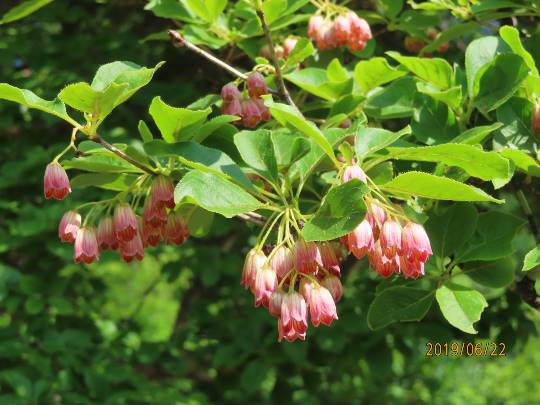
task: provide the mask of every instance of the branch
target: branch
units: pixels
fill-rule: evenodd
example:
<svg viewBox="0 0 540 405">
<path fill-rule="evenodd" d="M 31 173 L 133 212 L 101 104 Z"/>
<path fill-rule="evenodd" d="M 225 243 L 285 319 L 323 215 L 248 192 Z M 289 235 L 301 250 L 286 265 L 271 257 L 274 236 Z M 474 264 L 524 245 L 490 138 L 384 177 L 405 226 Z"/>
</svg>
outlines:
<svg viewBox="0 0 540 405">
<path fill-rule="evenodd" d="M 261 22 L 262 27 L 268 44 L 270 53 L 271 61 L 275 69 L 276 77 L 281 94 L 286 101 L 292 106 L 298 109 L 291 97 L 287 89 L 283 78 L 282 71 L 275 53 L 274 44 L 271 35 L 270 31 L 266 22 L 264 12 L 261 7 L 257 9 L 257 14 Z"/>
<path fill-rule="evenodd" d="M 237 217 L 248 222 L 250 222 L 258 226 L 262 227 L 266 223 L 266 219 L 263 216 L 253 212 L 250 212 L 246 213 L 237 215 Z"/>
<path fill-rule="evenodd" d="M 247 80 L 247 75 L 226 63 L 213 55 L 207 51 L 200 48 L 196 45 L 185 39 L 181 34 L 176 31 L 172 30 L 168 30 L 168 33 L 172 40 L 175 45 L 179 46 L 183 46 L 203 57 L 227 71 L 233 75 L 243 80 Z"/>
<path fill-rule="evenodd" d="M 96 134 L 92 136 L 91 135 L 90 139 L 95 142 L 102 145 L 105 148 L 109 150 L 121 158 L 125 160 L 144 171 L 149 174 L 154 175 L 158 174 L 151 168 L 143 164 L 132 158 L 105 140 L 100 136 L 101 135 Z"/>
</svg>

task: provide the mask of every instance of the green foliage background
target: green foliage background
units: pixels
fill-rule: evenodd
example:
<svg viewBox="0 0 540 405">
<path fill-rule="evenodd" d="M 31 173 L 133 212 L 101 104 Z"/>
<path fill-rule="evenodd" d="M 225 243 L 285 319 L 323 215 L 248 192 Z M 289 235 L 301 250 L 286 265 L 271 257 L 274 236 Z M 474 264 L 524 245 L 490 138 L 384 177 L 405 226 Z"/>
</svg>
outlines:
<svg viewBox="0 0 540 405">
<path fill-rule="evenodd" d="M 306 343 L 278 344 L 275 323 L 262 309 L 252 309 L 251 297 L 239 284 L 242 261 L 255 230 L 242 222 L 217 218 L 208 237 L 191 240 L 181 248 L 166 247 L 150 252 L 142 263 L 126 265 L 105 254 L 97 265 L 82 266 L 71 264 L 71 247 L 57 242 L 56 224 L 67 207 L 99 197 L 101 192 L 92 189 L 76 190 L 69 202 L 45 203 L 41 192 L 44 165 L 63 148 L 69 136 L 69 127 L 40 113 L 3 103 L 0 109 L 0 404 L 120 404 L 289 403 L 530 404 L 540 402 L 540 354 L 536 335 L 540 317 L 509 289 L 483 313 L 475 339 L 496 339 L 506 344 L 506 357 L 486 358 L 425 357 L 427 342 L 476 341 L 449 325 L 435 306 L 421 323 L 397 323 L 377 331 L 368 329 L 366 309 L 374 297 L 378 281 L 363 262 L 350 268 L 344 281 L 346 293 L 338 308 L 340 319 L 330 328 L 312 329 Z M 51 99 L 65 83 L 90 80 L 99 65 L 115 60 L 130 60 L 149 67 L 164 59 L 168 61 L 151 83 L 112 115 L 102 129 L 102 135 L 114 142 L 134 141 L 139 117 L 148 120 L 148 100 L 159 94 L 170 105 L 186 105 L 211 91 L 215 93 L 229 77 L 191 53 L 177 51 L 166 41 L 141 42 L 141 38 L 167 28 L 167 23 L 142 9 L 145 1 L 57 1 L 17 23 L 0 27 L 0 78 L 35 93 Z M 530 242 L 525 233 L 513 242 L 522 256 Z M 519 215 L 516 202 L 509 196 L 505 210 Z M 396 42 L 390 37 L 381 47 L 395 50 Z M 457 49 L 447 57 L 461 59 Z M 249 60 L 239 60 L 238 65 L 250 66 Z M 0 13 L 12 5 L 1 3 Z"/>
</svg>

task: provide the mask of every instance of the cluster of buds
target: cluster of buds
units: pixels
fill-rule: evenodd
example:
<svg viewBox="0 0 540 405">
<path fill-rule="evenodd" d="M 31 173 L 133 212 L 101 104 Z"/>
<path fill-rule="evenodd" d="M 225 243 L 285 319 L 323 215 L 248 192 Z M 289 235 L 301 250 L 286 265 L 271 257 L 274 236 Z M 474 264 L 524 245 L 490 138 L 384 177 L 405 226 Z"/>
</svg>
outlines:
<svg viewBox="0 0 540 405">
<path fill-rule="evenodd" d="M 330 242 L 315 243 L 298 239 L 294 245 L 290 246 L 283 244 L 276 246 L 268 256 L 260 249 L 254 248 L 247 254 L 243 268 L 241 284 L 253 293 L 256 307 L 262 306 L 278 319 L 278 341 L 284 340 L 291 342 L 297 339 L 305 340 L 308 327 L 308 311 L 311 318 L 311 323 L 316 327 L 322 324 L 330 326 L 334 320 L 338 319 L 336 304 L 341 298 L 343 291 L 340 279 L 340 271 L 341 249 L 338 243 Z"/>
<path fill-rule="evenodd" d="M 115 205 L 113 215 L 106 215 L 99 220 L 97 229 L 88 223 L 91 216 L 92 208 L 84 223 L 80 214 L 75 210 L 70 210 L 63 215 L 58 227 L 58 234 L 61 241 L 74 244 L 74 259 L 76 263 L 83 262 L 89 264 L 99 259 L 100 252 L 108 249 L 119 250 L 122 259 L 128 263 L 134 260 L 141 261 L 144 257 L 144 248 L 151 246 L 155 246 L 162 241 L 168 244 L 181 245 L 189 236 L 189 230 L 183 218 L 179 213 L 174 211 L 175 205 L 173 196 L 174 190 L 174 184 L 170 178 L 160 175 L 153 180 L 145 200 L 143 213 L 142 217 L 136 214 L 132 206 L 122 201 Z M 69 180 L 65 171 L 59 163 L 53 162 L 47 166 L 44 178 L 44 193 L 46 198 L 55 198 L 60 200 L 66 197 L 71 191 Z M 94 208 L 105 202 L 90 203 Z M 106 202 L 112 210 L 111 200 Z"/>
<path fill-rule="evenodd" d="M 224 86 L 221 91 L 222 105 L 222 114 L 235 115 L 240 118 L 234 122 L 238 125 L 242 124 L 245 128 L 255 128 L 261 122 L 270 120 L 270 113 L 268 108 L 264 104 L 264 102 L 261 96 L 269 93 L 264 77 L 259 72 L 254 72 L 247 77 L 246 84 L 248 97 L 244 98 L 242 93 L 234 83 L 229 83 Z"/>
<path fill-rule="evenodd" d="M 359 260 L 367 255 L 371 266 L 380 275 L 385 278 L 395 274 L 401 274 L 406 278 L 411 278 L 415 279 L 424 274 L 424 264 L 432 253 L 429 238 L 423 227 L 419 224 L 407 221 L 403 227 L 399 219 L 384 208 L 385 204 L 377 200 L 367 201 L 368 211 L 363 221 L 350 233 L 339 239 L 342 245 Z M 367 184 L 367 176 L 358 165 L 354 164 L 345 168 L 342 178 L 343 183 L 355 178 Z"/>
<path fill-rule="evenodd" d="M 410 52 L 416 54 L 420 52 L 427 44 L 422 38 L 411 36 L 406 36 L 404 43 L 405 49 Z M 432 28 L 427 30 L 426 34 L 430 39 L 435 40 L 440 33 L 436 30 Z M 449 43 L 442 43 L 437 49 L 438 52 L 442 53 L 446 52 L 449 48 Z M 428 56 L 432 56 L 432 52 L 427 52 L 423 55 Z"/>
<path fill-rule="evenodd" d="M 337 16 L 334 20 L 317 15 L 311 17 L 308 24 L 308 36 L 315 41 L 317 48 L 321 50 L 325 50 L 337 48 L 346 45 L 351 52 L 360 51 L 364 49 L 367 41 L 371 39 L 372 35 L 370 27 L 366 20 L 360 18 L 357 14 L 349 10 L 346 14 Z"/>
<path fill-rule="evenodd" d="M 533 109 L 531 116 L 531 129 L 534 134 L 540 133 L 540 104 L 536 104 Z"/>
<path fill-rule="evenodd" d="M 289 55 L 295 47 L 298 41 L 298 39 L 294 37 L 288 37 L 284 40 L 282 45 L 278 45 L 274 47 L 275 54 L 278 59 L 287 59 Z M 273 57 L 267 44 L 261 48 L 260 53 L 261 56 L 269 60 Z"/>
</svg>

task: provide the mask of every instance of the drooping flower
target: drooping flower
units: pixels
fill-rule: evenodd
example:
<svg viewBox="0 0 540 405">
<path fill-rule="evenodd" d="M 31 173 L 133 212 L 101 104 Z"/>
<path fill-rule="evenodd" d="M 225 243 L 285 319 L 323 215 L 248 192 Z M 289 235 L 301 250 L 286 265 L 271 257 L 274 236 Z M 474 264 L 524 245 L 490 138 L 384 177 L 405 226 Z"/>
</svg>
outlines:
<svg viewBox="0 0 540 405">
<path fill-rule="evenodd" d="M 145 200 L 143 211 L 143 219 L 144 223 L 149 225 L 154 228 L 158 228 L 166 224 L 168 220 L 167 215 L 166 208 L 163 206 L 159 206 L 153 203 L 151 196 L 148 196 Z"/>
<path fill-rule="evenodd" d="M 351 29 L 350 22 L 348 18 L 344 16 L 338 16 L 334 21 L 334 28 L 336 40 L 340 46 L 345 45 L 347 42 L 351 33 Z"/>
<path fill-rule="evenodd" d="M 342 179 L 342 183 L 345 183 L 354 178 L 359 180 L 366 184 L 367 184 L 367 177 L 364 171 L 357 164 L 353 164 L 346 167 L 343 173 Z"/>
<path fill-rule="evenodd" d="M 298 239 L 295 245 L 295 265 L 296 269 L 299 273 L 310 274 L 316 274 L 318 270 L 318 267 L 323 267 L 321 255 L 317 245 L 315 242 L 307 242 L 302 239 Z"/>
<path fill-rule="evenodd" d="M 254 72 L 249 75 L 247 79 L 247 83 L 248 93 L 250 97 L 259 97 L 268 93 L 268 88 L 265 80 L 263 75 L 258 72 Z"/>
<path fill-rule="evenodd" d="M 329 274 L 323 278 L 320 283 L 321 285 L 329 290 L 335 302 L 338 302 L 341 298 L 343 294 L 343 287 L 340 280 L 336 275 Z"/>
<path fill-rule="evenodd" d="M 284 290 L 283 292 L 280 288 L 272 293 L 269 304 L 269 313 L 273 316 L 280 317 L 281 315 L 281 307 L 283 299 L 285 295 Z"/>
<path fill-rule="evenodd" d="M 137 233 L 132 239 L 126 242 L 122 241 L 120 243 L 119 249 L 121 257 L 125 262 L 129 263 L 134 260 L 141 261 L 144 257 L 144 247 L 140 235 Z"/>
<path fill-rule="evenodd" d="M 257 104 L 254 100 L 249 99 L 242 102 L 242 122 L 245 127 L 250 128 L 255 128 L 262 119 L 261 113 Z"/>
<path fill-rule="evenodd" d="M 234 115 L 240 117 L 238 120 L 234 121 L 235 125 L 241 123 L 242 111 L 242 107 L 241 100 L 236 99 L 226 103 L 224 102 L 222 105 L 222 113 L 226 115 Z"/>
<path fill-rule="evenodd" d="M 114 230 L 117 238 L 119 242 L 127 242 L 131 240 L 136 236 L 138 232 L 138 228 L 137 219 L 132 209 L 127 203 L 122 203 L 117 205 L 114 212 L 113 223 Z"/>
<path fill-rule="evenodd" d="M 410 278 L 415 279 L 425 274 L 424 266 L 424 262 L 414 258 L 411 260 L 404 256 L 400 256 L 400 264 L 401 270 L 405 278 Z"/>
<path fill-rule="evenodd" d="M 318 35 L 321 29 L 324 24 L 324 20 L 321 16 L 315 15 L 310 18 L 310 19 L 308 23 L 308 36 L 312 39 L 317 39 Z"/>
<path fill-rule="evenodd" d="M 375 270 L 378 274 L 385 278 L 386 278 L 395 273 L 400 273 L 400 257 L 396 255 L 389 257 L 384 255 L 379 241 L 376 242 L 374 248 L 369 254 L 369 260 L 370 264 Z"/>
<path fill-rule="evenodd" d="M 119 246 L 114 230 L 113 224 L 113 220 L 111 216 L 106 216 L 100 220 L 97 230 L 97 238 L 98 244 L 101 250 L 111 249 L 116 250 Z"/>
<path fill-rule="evenodd" d="M 269 121 L 271 118 L 271 116 L 269 108 L 264 104 L 264 100 L 259 98 L 254 100 L 254 101 L 256 105 L 259 110 L 262 122 L 263 121 Z"/>
<path fill-rule="evenodd" d="M 532 132 L 536 133 L 540 133 L 540 104 L 536 104 L 533 109 L 531 116 L 531 128 Z"/>
<path fill-rule="evenodd" d="M 373 235 L 375 239 L 378 239 L 380 230 L 386 220 L 386 213 L 384 209 L 376 202 L 371 202 L 368 206 L 368 211 L 365 218 L 369 223 L 373 231 Z"/>
<path fill-rule="evenodd" d="M 287 37 L 289 38 L 286 38 L 283 44 L 283 58 L 287 59 L 289 55 L 294 49 L 297 43 L 298 43 L 298 39 L 291 37 Z"/>
<path fill-rule="evenodd" d="M 46 199 L 53 198 L 59 200 L 63 200 L 71 191 L 69 179 L 63 167 L 57 162 L 52 162 L 47 165 L 44 176 L 44 195 Z"/>
<path fill-rule="evenodd" d="M 320 252 L 322 263 L 322 267 L 328 271 L 339 276 L 340 272 L 340 268 L 339 261 L 336 254 L 334 247 L 328 242 L 321 242 L 318 246 Z"/>
<path fill-rule="evenodd" d="M 401 253 L 410 260 L 414 259 L 424 263 L 432 253 L 432 251 L 429 238 L 423 227 L 416 223 L 410 222 L 405 225 L 402 231 L 401 238 Z"/>
<path fill-rule="evenodd" d="M 58 229 L 58 234 L 61 241 L 64 242 L 74 243 L 76 239 L 81 223 L 81 215 L 75 211 L 71 210 L 65 213 L 62 218 L 59 224 Z"/>
<path fill-rule="evenodd" d="M 329 290 L 319 285 L 313 288 L 310 295 L 309 306 L 312 324 L 316 327 L 321 323 L 327 326 L 330 326 L 332 322 L 338 318 L 335 302 Z"/>
<path fill-rule="evenodd" d="M 142 232 L 142 238 L 144 247 L 150 246 L 154 247 L 164 238 L 167 229 L 167 225 L 164 226 L 154 227 L 149 223 L 144 222 L 142 226 L 143 231 Z"/>
<path fill-rule="evenodd" d="M 221 97 L 224 103 L 229 103 L 236 100 L 240 100 L 241 98 L 241 94 L 237 86 L 233 83 L 228 83 L 222 87 L 221 93 Z"/>
<path fill-rule="evenodd" d="M 270 307 L 269 306 L 270 297 L 274 291 L 276 291 L 278 285 L 277 278 L 275 271 L 268 265 L 264 265 L 257 273 L 255 279 L 255 308 L 262 304 L 266 308 Z"/>
<path fill-rule="evenodd" d="M 348 234 L 348 247 L 351 252 L 357 259 L 361 259 L 369 252 L 373 249 L 374 243 L 374 238 L 371 225 L 368 221 L 364 219 L 352 232 Z"/>
<path fill-rule="evenodd" d="M 308 318 L 306 301 L 304 299 L 301 294 L 295 291 L 289 291 L 283 298 L 281 310 L 281 316 L 278 320 L 278 339 L 280 342 L 283 338 L 289 342 L 295 341 L 298 338 L 305 341 L 305 338 L 308 326 Z"/>
<path fill-rule="evenodd" d="M 188 238 L 189 234 L 189 230 L 183 218 L 179 212 L 170 212 L 168 216 L 168 220 L 166 230 L 166 238 L 168 244 L 172 244 L 181 245 Z"/>
<path fill-rule="evenodd" d="M 99 259 L 99 250 L 95 230 L 90 227 L 83 227 L 79 229 L 74 245 L 74 259 L 75 263 L 80 263 L 81 261 L 87 264 L 89 264 L 98 259 Z"/>
<path fill-rule="evenodd" d="M 250 289 L 253 293 L 255 290 L 255 282 L 256 276 L 258 272 L 262 268 L 265 263 L 267 259 L 265 255 L 262 251 L 253 248 L 247 253 L 245 260 L 242 273 L 241 282 L 242 286 L 246 289 Z"/>
<path fill-rule="evenodd" d="M 354 12 L 350 11 L 346 16 L 349 21 L 351 34 L 358 39 L 363 41 L 367 41 L 372 38 L 372 35 L 370 27 L 368 23 L 365 19 L 361 18 Z"/>
<path fill-rule="evenodd" d="M 307 304 L 309 301 L 311 292 L 313 288 L 313 281 L 306 277 L 301 277 L 301 279 L 299 285 L 299 291 L 300 293 L 304 298 Z"/>
<path fill-rule="evenodd" d="M 288 247 L 282 245 L 277 247 L 275 251 L 272 255 L 270 261 L 270 265 L 275 271 L 279 281 L 281 281 L 289 272 L 293 268 L 294 264 L 294 260 L 293 255 L 291 251 Z"/>
<path fill-rule="evenodd" d="M 152 205 L 157 208 L 163 208 L 165 207 L 171 209 L 175 208 L 174 197 L 174 185 L 172 180 L 168 176 L 158 175 L 154 180 L 151 186 L 150 195 L 152 199 Z"/>
<path fill-rule="evenodd" d="M 401 233 L 402 231 L 399 223 L 391 219 L 387 219 L 383 225 L 379 237 L 380 244 L 383 254 L 389 258 L 393 257 L 401 251 Z"/>
</svg>

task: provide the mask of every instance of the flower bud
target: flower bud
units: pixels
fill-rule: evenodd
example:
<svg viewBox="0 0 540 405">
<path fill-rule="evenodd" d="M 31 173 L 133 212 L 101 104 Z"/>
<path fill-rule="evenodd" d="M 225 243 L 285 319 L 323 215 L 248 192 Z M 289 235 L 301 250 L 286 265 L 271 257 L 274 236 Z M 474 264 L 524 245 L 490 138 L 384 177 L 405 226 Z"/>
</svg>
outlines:
<svg viewBox="0 0 540 405">
<path fill-rule="evenodd" d="M 255 280 L 255 308 L 262 304 L 265 308 L 269 308 L 270 297 L 274 291 L 276 291 L 278 285 L 277 281 L 277 277 L 275 272 L 269 265 L 265 265 L 257 272 Z"/>
<path fill-rule="evenodd" d="M 140 262 L 144 257 L 144 249 L 143 245 L 142 240 L 139 234 L 136 234 L 132 239 L 126 242 L 122 241 L 120 243 L 119 250 L 122 258 L 125 262 L 130 263 L 134 259 Z"/>
<path fill-rule="evenodd" d="M 46 199 L 53 198 L 59 200 L 63 200 L 71 191 L 69 179 L 64 169 L 60 164 L 56 162 L 52 162 L 47 165 L 44 176 L 44 195 Z"/>
<path fill-rule="evenodd" d="M 367 177 L 364 171 L 357 164 L 353 164 L 346 167 L 345 167 L 342 178 L 342 184 L 343 184 L 354 178 L 359 180 L 366 184 L 367 184 Z"/>
<path fill-rule="evenodd" d="M 113 221 L 112 217 L 108 216 L 101 219 L 98 225 L 97 232 L 97 238 L 98 244 L 101 250 L 111 249 L 116 250 L 118 247 L 118 242 L 116 238 L 113 225 Z"/>
<path fill-rule="evenodd" d="M 74 243 L 76 239 L 81 223 L 81 215 L 74 211 L 70 210 L 65 213 L 62 218 L 59 224 L 58 229 L 58 234 L 61 241 L 64 242 Z"/>
<path fill-rule="evenodd" d="M 254 98 L 259 97 L 268 93 L 268 88 L 265 81 L 264 76 L 258 72 L 253 72 L 248 76 L 247 80 L 247 84 L 248 92 L 249 96 Z"/>
<path fill-rule="evenodd" d="M 308 25 L 308 36 L 312 39 L 316 39 L 321 29 L 324 24 L 324 20 L 321 16 L 315 15 L 310 18 Z"/>
<path fill-rule="evenodd" d="M 321 323 L 329 327 L 334 320 L 338 319 L 336 307 L 335 303 L 331 294 L 325 287 L 319 286 L 315 286 L 310 294 L 309 306 L 312 324 L 316 327 Z"/>
<path fill-rule="evenodd" d="M 534 134 L 540 133 L 540 104 L 536 104 L 533 109 L 533 111 L 531 117 L 531 129 Z"/>
<path fill-rule="evenodd" d="M 237 101 L 241 99 L 241 94 L 239 90 L 235 84 L 233 83 L 228 83 L 222 87 L 221 93 L 221 97 L 224 103 L 229 103 L 233 101 Z"/>
<path fill-rule="evenodd" d="M 283 44 L 283 59 L 287 59 L 289 55 L 294 49 L 298 41 L 298 39 L 290 37 L 286 38 Z"/>
<path fill-rule="evenodd" d="M 429 237 L 422 226 L 412 222 L 408 222 L 402 230 L 401 239 L 401 254 L 409 260 L 417 260 L 424 263 L 432 253 Z"/>
<path fill-rule="evenodd" d="M 122 204 L 117 205 L 115 209 L 113 220 L 114 231 L 119 242 L 128 242 L 136 236 L 138 232 L 138 228 L 137 219 L 133 211 L 129 205 L 125 203 L 120 203 Z"/>
<path fill-rule="evenodd" d="M 398 222 L 388 219 L 383 225 L 380 233 L 379 238 L 380 243 L 383 254 L 389 258 L 393 257 L 401 251 L 401 234 L 402 230 Z"/>
<path fill-rule="evenodd" d="M 255 290 L 255 283 L 256 275 L 265 263 L 267 258 L 263 252 L 253 248 L 247 253 L 243 268 L 241 282 L 242 286 L 246 289 L 250 288 L 253 293 Z"/>
<path fill-rule="evenodd" d="M 244 100 L 242 103 L 242 122 L 245 127 L 250 128 L 255 128 L 262 119 L 261 113 L 258 106 L 255 101 L 250 99 L 251 100 Z"/>
<path fill-rule="evenodd" d="M 179 212 L 170 212 L 168 216 L 168 220 L 166 228 L 166 236 L 167 244 L 172 244 L 181 245 L 189 236 L 189 230 L 183 218 Z"/>
<path fill-rule="evenodd" d="M 348 234 L 348 247 L 350 251 L 357 259 L 361 259 L 369 252 L 373 249 L 374 245 L 374 239 L 371 225 L 369 223 L 367 220 L 363 220 L 352 232 Z"/>
<path fill-rule="evenodd" d="M 416 54 L 420 52 L 426 45 L 426 44 L 421 38 L 408 36 L 405 38 L 404 45 L 405 49 L 410 52 Z"/>
<path fill-rule="evenodd" d="M 285 293 L 280 289 L 278 289 L 271 295 L 269 305 L 269 313 L 273 316 L 280 317 L 281 315 L 281 307 L 283 299 L 285 295 Z"/>
<path fill-rule="evenodd" d="M 318 245 L 320 253 L 323 266 L 322 267 L 328 271 L 334 274 L 339 275 L 340 271 L 339 261 L 336 254 L 334 247 L 328 242 L 323 242 Z"/>
<path fill-rule="evenodd" d="M 154 180 L 151 187 L 150 194 L 152 201 L 152 206 L 159 208 L 167 208 L 171 209 L 175 208 L 174 197 L 174 184 L 170 178 L 162 175 L 158 175 Z"/>
<path fill-rule="evenodd" d="M 317 274 L 318 268 L 323 266 L 322 260 L 320 252 L 316 243 L 312 242 L 307 242 L 302 239 L 298 239 L 295 245 L 295 265 L 296 269 L 299 273 L 310 274 Z"/>
<path fill-rule="evenodd" d="M 75 263 L 79 263 L 82 261 L 87 264 L 89 264 L 98 259 L 99 259 L 99 250 L 95 232 L 93 228 L 88 227 L 88 228 L 83 227 L 79 229 L 74 245 L 74 259 Z"/>
<path fill-rule="evenodd" d="M 306 301 L 304 299 L 297 291 L 292 291 L 284 295 L 281 308 L 281 316 L 278 320 L 278 341 L 281 341 L 284 337 L 289 343 L 297 339 L 305 340 L 306 333 L 308 328 L 307 309 Z"/>
<path fill-rule="evenodd" d="M 338 302 L 341 298 L 343 294 L 343 288 L 340 280 L 337 276 L 330 274 L 326 275 L 321 281 L 321 285 L 327 289 L 331 294 L 335 302 Z"/>
<path fill-rule="evenodd" d="M 294 264 L 294 260 L 293 255 L 291 251 L 288 247 L 282 245 L 278 247 L 273 253 L 270 260 L 270 265 L 276 273 L 278 280 L 281 281 L 289 272 L 293 268 Z"/>
<path fill-rule="evenodd" d="M 352 122 L 349 118 L 345 118 L 339 125 L 339 128 L 346 129 L 350 128 L 352 126 Z M 354 145 L 355 138 L 353 135 L 352 139 L 352 143 L 350 142 L 348 142 Z"/>
</svg>

